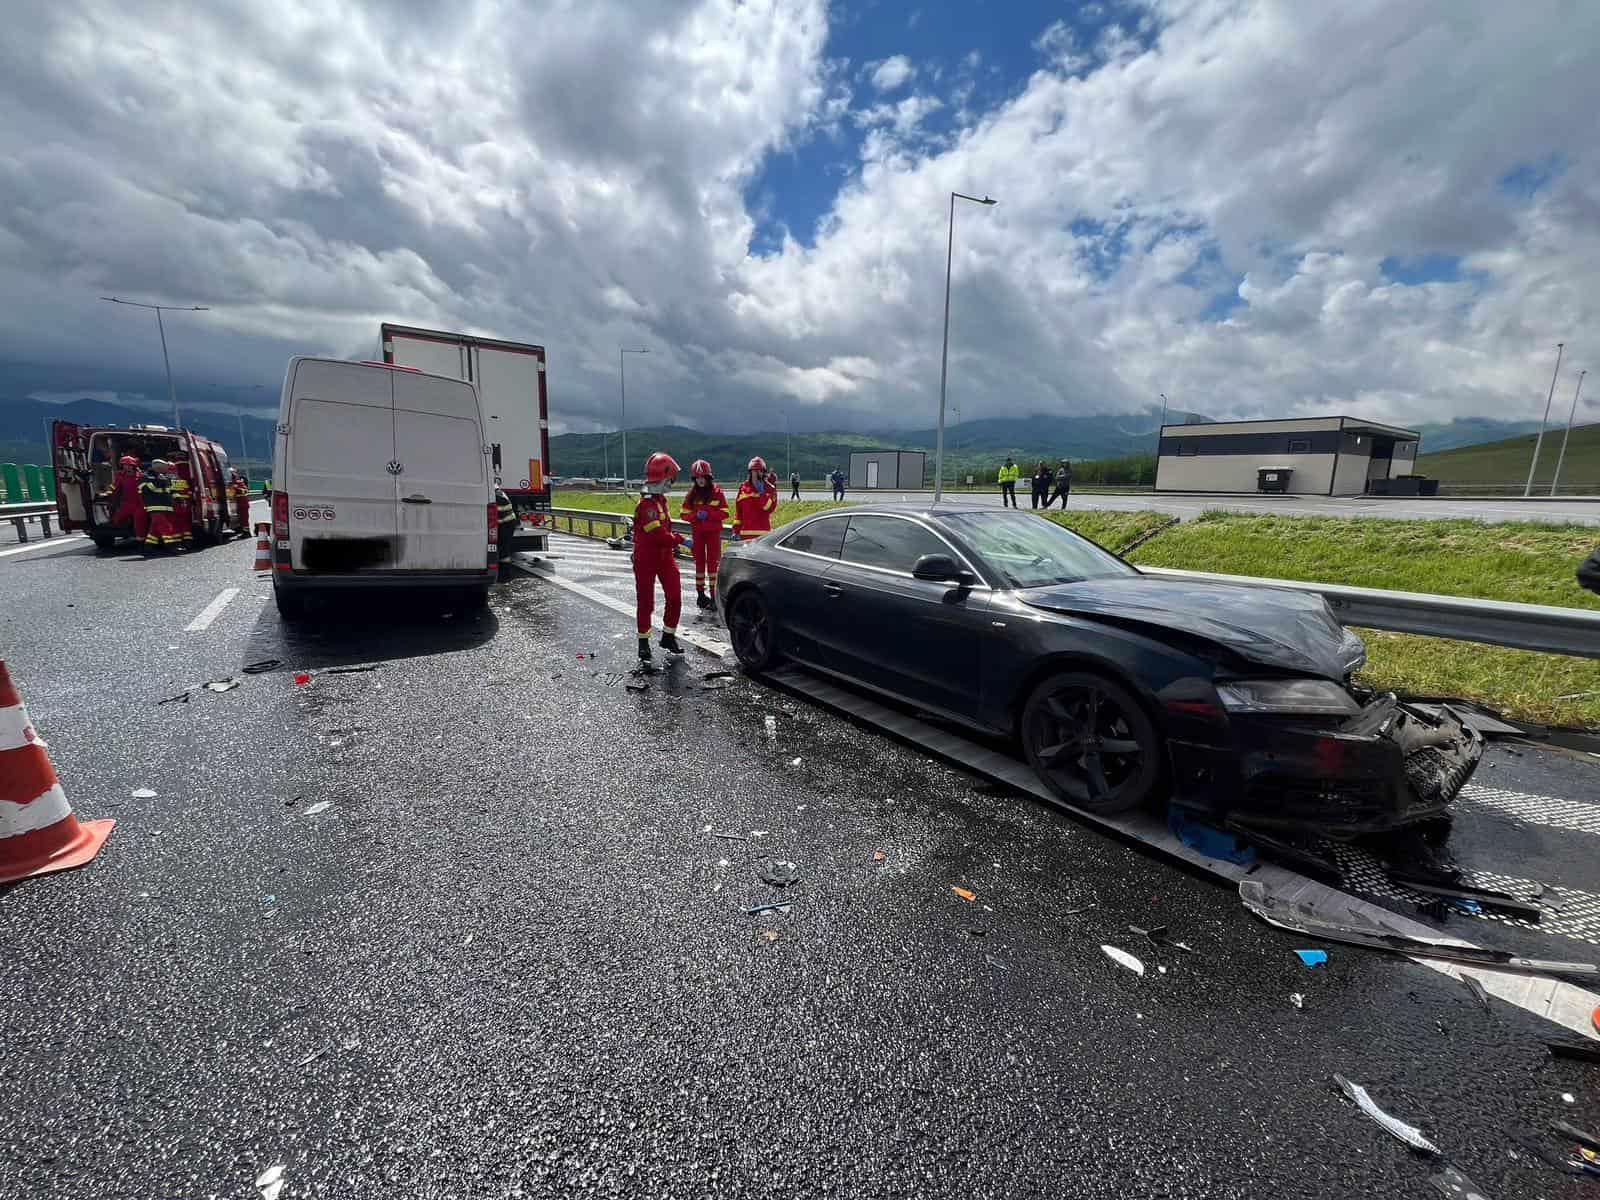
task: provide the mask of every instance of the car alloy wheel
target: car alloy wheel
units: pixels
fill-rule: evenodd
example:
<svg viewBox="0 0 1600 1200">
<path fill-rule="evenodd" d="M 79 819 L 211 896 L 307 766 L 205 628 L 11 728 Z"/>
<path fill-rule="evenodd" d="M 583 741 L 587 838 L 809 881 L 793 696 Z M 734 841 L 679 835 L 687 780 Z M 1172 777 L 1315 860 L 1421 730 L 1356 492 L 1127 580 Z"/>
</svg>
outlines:
<svg viewBox="0 0 1600 1200">
<path fill-rule="evenodd" d="M 747 588 L 734 596 L 728 615 L 729 633 L 734 650 L 742 665 L 751 670 L 764 670 L 775 661 L 775 632 L 764 602 L 756 591 Z"/>
<path fill-rule="evenodd" d="M 1161 741 L 1143 707 L 1124 687 L 1098 674 L 1070 672 L 1047 677 L 1033 690 L 1023 712 L 1022 739 L 1029 762 L 1052 791 L 1071 804 L 1101 814 L 1132 810 L 1148 800 L 1161 776 Z"/>
</svg>

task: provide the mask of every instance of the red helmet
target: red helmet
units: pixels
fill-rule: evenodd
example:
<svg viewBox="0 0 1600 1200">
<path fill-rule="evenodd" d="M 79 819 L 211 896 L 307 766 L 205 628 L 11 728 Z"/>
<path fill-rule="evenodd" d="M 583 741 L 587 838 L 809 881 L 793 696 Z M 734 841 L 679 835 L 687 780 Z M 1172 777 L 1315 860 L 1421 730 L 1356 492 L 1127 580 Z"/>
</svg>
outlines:
<svg viewBox="0 0 1600 1200">
<path fill-rule="evenodd" d="M 124 455 L 119 458 L 118 462 L 120 466 L 128 466 L 137 467 L 139 463 L 138 459 L 130 455 Z"/>
<path fill-rule="evenodd" d="M 747 466 L 747 471 L 766 473 L 768 469 L 767 465 L 764 459 L 759 456 L 755 456 L 749 462 Z"/>
<path fill-rule="evenodd" d="M 647 460 L 644 479 L 647 484 L 657 484 L 675 480 L 680 472 L 679 466 L 673 458 L 664 452 L 654 452 Z"/>
<path fill-rule="evenodd" d="M 713 470 L 710 463 L 703 458 L 695 460 L 690 469 L 691 477 L 700 476 L 710 479 L 714 478 Z"/>
</svg>

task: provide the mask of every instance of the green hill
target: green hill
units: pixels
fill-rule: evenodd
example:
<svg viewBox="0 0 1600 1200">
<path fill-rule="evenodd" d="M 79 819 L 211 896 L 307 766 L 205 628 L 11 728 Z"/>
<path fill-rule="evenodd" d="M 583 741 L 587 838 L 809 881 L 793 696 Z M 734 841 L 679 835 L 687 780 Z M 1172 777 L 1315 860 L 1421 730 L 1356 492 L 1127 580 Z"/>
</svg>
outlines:
<svg viewBox="0 0 1600 1200">
<path fill-rule="evenodd" d="M 1522 485 L 1526 481 L 1537 435 L 1529 434 L 1489 443 L 1423 455 L 1418 459 L 1417 472 L 1453 484 Z M 1600 491 L 1600 424 L 1573 427 L 1562 469 L 1562 491 L 1580 487 L 1587 491 Z M 1564 428 L 1547 430 L 1535 478 L 1535 492 L 1548 492 L 1560 452 Z"/>
</svg>

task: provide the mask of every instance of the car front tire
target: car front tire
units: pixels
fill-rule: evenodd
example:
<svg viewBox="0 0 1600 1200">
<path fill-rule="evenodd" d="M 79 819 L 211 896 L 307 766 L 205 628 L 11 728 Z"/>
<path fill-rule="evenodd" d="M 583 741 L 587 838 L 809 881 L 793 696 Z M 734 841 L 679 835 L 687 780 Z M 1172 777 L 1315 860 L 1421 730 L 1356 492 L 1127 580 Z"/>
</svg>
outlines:
<svg viewBox="0 0 1600 1200">
<path fill-rule="evenodd" d="M 728 607 L 727 618 L 730 640 L 741 664 L 749 671 L 758 672 L 770 669 L 777 661 L 777 632 L 766 603 L 754 588 L 746 587 L 734 595 Z"/>
<path fill-rule="evenodd" d="M 1154 793 L 1163 775 L 1164 745 L 1140 701 L 1125 686 L 1097 673 L 1072 671 L 1054 674 L 1041 681 L 1030 693 L 1022 714 L 1021 738 L 1028 761 L 1043 782 L 1061 799 L 1076 807 L 1100 814 L 1124 813 L 1144 805 Z"/>
</svg>

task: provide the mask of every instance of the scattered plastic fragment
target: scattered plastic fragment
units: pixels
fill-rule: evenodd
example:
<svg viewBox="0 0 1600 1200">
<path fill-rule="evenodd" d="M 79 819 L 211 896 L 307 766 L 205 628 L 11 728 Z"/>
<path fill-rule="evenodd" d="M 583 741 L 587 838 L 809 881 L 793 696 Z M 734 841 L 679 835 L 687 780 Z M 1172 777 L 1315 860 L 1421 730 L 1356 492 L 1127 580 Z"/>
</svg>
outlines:
<svg viewBox="0 0 1600 1200">
<path fill-rule="evenodd" d="M 379 663 L 370 665 L 348 666 L 330 668 L 324 673 L 331 674 L 363 673 L 376 671 L 380 669 Z"/>
<path fill-rule="evenodd" d="M 460 946 L 465 947 L 470 946 L 474 940 L 475 936 L 474 934 L 469 933 L 462 942 Z"/>
<path fill-rule="evenodd" d="M 976 900 L 976 894 L 970 890 L 959 886 L 951 885 L 951 890 L 959 897 L 968 902 L 972 902 Z"/>
<path fill-rule="evenodd" d="M 728 672 L 712 672 L 703 677 L 700 686 L 705 690 L 719 690 L 731 687 L 734 681 L 734 676 Z"/>
<path fill-rule="evenodd" d="M 1372 1099 L 1365 1088 L 1350 1081 L 1340 1074 L 1334 1074 L 1333 1079 L 1346 1095 L 1358 1105 L 1362 1112 L 1393 1136 L 1417 1151 L 1432 1155 L 1439 1155 L 1439 1149 L 1425 1137 L 1419 1129 L 1405 1123 L 1383 1111 Z"/>
<path fill-rule="evenodd" d="M 1447 1163 L 1429 1177 L 1430 1184 L 1441 1193 L 1456 1200 L 1488 1200 L 1487 1196 L 1469 1179 L 1456 1168 Z"/>
<path fill-rule="evenodd" d="M 208 681 L 203 686 L 210 691 L 220 693 L 226 692 L 239 687 L 241 681 L 235 678 L 228 678 L 220 680 Z"/>
<path fill-rule="evenodd" d="M 775 943 L 779 938 L 779 931 L 768 929 L 762 930 L 760 935 L 764 941 L 770 944 Z"/>
<path fill-rule="evenodd" d="M 1164 965 L 1158 964 L 1158 972 L 1163 975 L 1168 972 L 1168 968 Z"/>
<path fill-rule="evenodd" d="M 326 1052 L 326 1048 L 319 1048 L 308 1053 L 296 1063 L 296 1067 L 303 1067 L 323 1056 Z"/>
<path fill-rule="evenodd" d="M 745 842 L 749 840 L 746 836 L 730 833 L 712 832 L 711 836 L 724 840 Z"/>
<path fill-rule="evenodd" d="M 303 814 L 305 816 L 315 816 L 325 811 L 331 807 L 331 802 L 327 801 L 320 801 L 313 804 L 306 809 Z"/>
<path fill-rule="evenodd" d="M 798 756 L 791 760 L 791 767 L 797 767 L 802 766 L 803 758 Z"/>
<path fill-rule="evenodd" d="M 1328 957 L 1327 952 L 1320 950 L 1297 949 L 1295 952 L 1305 966 L 1311 968 L 1326 964 Z"/>
<path fill-rule="evenodd" d="M 1593 1062 L 1600 1062 L 1600 1042 L 1586 1039 L 1577 1041 L 1547 1040 L 1545 1044 L 1548 1051 L 1554 1057 Z"/>
<path fill-rule="evenodd" d="M 764 716 L 764 726 L 766 735 L 769 740 L 775 739 L 777 730 L 777 724 L 776 717 L 771 715 Z"/>
<path fill-rule="evenodd" d="M 1572 1125 L 1563 1120 L 1558 1119 L 1552 1122 L 1552 1129 L 1556 1132 L 1594 1150 L 1600 1150 L 1600 1139 L 1593 1134 Z"/>
<path fill-rule="evenodd" d="M 1572 1175 L 1585 1173 L 1582 1167 L 1571 1161 L 1563 1159 L 1543 1146 L 1530 1134 L 1511 1131 L 1508 1136 L 1522 1148 L 1547 1166 L 1561 1173 Z"/>
<path fill-rule="evenodd" d="M 1570 1093 L 1562 1093 L 1561 1096 L 1562 1101 L 1567 1104 L 1575 1104 L 1576 1098 L 1574 1094 Z"/>
<path fill-rule="evenodd" d="M 760 878 L 771 886 L 785 889 L 799 880 L 799 868 L 794 862 L 785 860 L 776 860 L 759 872 Z"/>
<path fill-rule="evenodd" d="M 1006 964 L 991 954 L 986 954 L 985 959 L 986 963 L 991 966 L 1003 970 L 1009 970 Z"/>
<path fill-rule="evenodd" d="M 1297 1009 L 1304 1009 L 1304 995 L 1299 993 L 1292 993 L 1289 997 L 1290 1003 Z"/>
<path fill-rule="evenodd" d="M 746 915 L 755 915 L 771 911 L 776 911 L 787 913 L 794 900 L 789 900 L 753 906 L 745 909 Z"/>
<path fill-rule="evenodd" d="M 146 788 L 140 788 L 132 790 L 131 797 L 134 799 L 148 799 L 157 798 L 158 794 L 156 791 Z"/>
<path fill-rule="evenodd" d="M 592 660 L 596 658 L 595 654 L 587 652 L 580 652 L 576 654 L 576 659 L 580 661 L 587 660 Z"/>
<path fill-rule="evenodd" d="M 871 861 L 875 864 L 881 864 L 885 862 L 887 857 L 885 852 L 881 850 L 874 850 Z"/>
<path fill-rule="evenodd" d="M 310 683 L 312 676 L 308 673 L 297 673 L 294 677 L 294 683 L 298 686 L 306 685 Z"/>
<path fill-rule="evenodd" d="M 631 679 L 624 685 L 627 691 L 642 692 L 649 690 L 650 685 L 647 680 L 637 679 Z"/>
<path fill-rule="evenodd" d="M 1134 972 L 1142 977 L 1145 972 L 1144 964 L 1136 957 L 1114 946 L 1102 944 L 1100 948 L 1114 962 Z"/>
<path fill-rule="evenodd" d="M 273 658 L 256 661 L 242 666 L 240 670 L 246 674 L 255 674 L 267 672 L 281 665 L 281 660 Z"/>
<path fill-rule="evenodd" d="M 255 1184 L 261 1194 L 262 1200 L 277 1200 L 284 1186 L 284 1168 L 282 1164 L 277 1164 L 268 1168 L 257 1177 Z"/>
<path fill-rule="evenodd" d="M 1486 991 L 1478 980 L 1471 976 L 1464 975 L 1459 976 L 1463 985 L 1485 1012 L 1491 1012 L 1490 1000 Z"/>
<path fill-rule="evenodd" d="M 173 703 L 188 703 L 192 694 L 188 691 L 185 691 L 166 698 L 157 702 L 157 706 Z"/>
<path fill-rule="evenodd" d="M 1059 915 L 1065 917 L 1077 915 L 1097 908 L 1097 903 L 1091 903 L 1091 904 L 1065 911 Z"/>
</svg>

